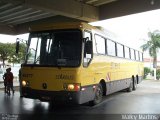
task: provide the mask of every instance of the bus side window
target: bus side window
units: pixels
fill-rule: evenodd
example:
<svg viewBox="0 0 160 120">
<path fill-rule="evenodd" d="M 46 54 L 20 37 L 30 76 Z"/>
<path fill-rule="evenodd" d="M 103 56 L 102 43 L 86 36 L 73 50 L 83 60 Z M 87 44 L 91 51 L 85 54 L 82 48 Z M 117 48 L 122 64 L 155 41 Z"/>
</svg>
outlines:
<svg viewBox="0 0 160 120">
<path fill-rule="evenodd" d="M 93 55 L 92 42 L 92 40 L 91 33 L 86 31 L 84 33 L 84 53 L 83 66 L 86 67 L 88 66 L 92 59 Z"/>
<path fill-rule="evenodd" d="M 124 57 L 124 46 L 118 43 L 117 44 L 117 56 L 120 57 Z"/>
<path fill-rule="evenodd" d="M 134 60 L 135 60 L 135 50 L 131 49 L 130 48 L 131 54 L 131 59 Z"/>
<path fill-rule="evenodd" d="M 136 51 L 135 50 L 136 60 L 139 61 L 139 53 L 140 52 Z"/>
<path fill-rule="evenodd" d="M 130 48 L 129 48 L 125 46 L 124 50 L 125 52 L 125 58 L 130 59 Z"/>
<path fill-rule="evenodd" d="M 106 53 L 106 45 L 105 47 L 106 42 L 105 44 L 105 39 L 102 37 L 96 34 L 95 36 L 96 44 L 95 42 L 96 48 L 96 52 L 99 54 L 105 55 Z"/>
<path fill-rule="evenodd" d="M 140 61 L 143 61 L 143 53 L 139 52 L 140 56 Z"/>
<path fill-rule="evenodd" d="M 116 43 L 115 42 L 108 39 L 107 42 L 107 49 L 108 55 L 115 56 L 116 56 Z"/>
</svg>

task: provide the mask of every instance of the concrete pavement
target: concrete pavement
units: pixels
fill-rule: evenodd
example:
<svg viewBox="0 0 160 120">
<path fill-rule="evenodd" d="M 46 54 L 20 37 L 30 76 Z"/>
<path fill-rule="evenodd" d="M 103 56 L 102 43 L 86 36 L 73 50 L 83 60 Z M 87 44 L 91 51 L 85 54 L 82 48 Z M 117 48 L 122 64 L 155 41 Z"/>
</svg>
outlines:
<svg viewBox="0 0 160 120">
<path fill-rule="evenodd" d="M 13 83 L 14 88 L 15 87 L 19 86 L 19 81 L 18 80 L 14 80 Z M 3 89 L 4 88 L 4 84 L 2 80 L 0 83 L 0 89 Z"/>
<path fill-rule="evenodd" d="M 11 117 L 18 118 L 23 120 L 32 119 L 32 118 L 37 119 L 43 120 L 44 119 L 61 119 L 90 120 L 90 119 L 95 120 L 95 119 L 102 120 L 106 120 L 104 119 L 111 120 L 124 120 L 122 119 L 128 120 L 132 120 L 132 118 L 147 120 L 158 120 L 160 115 L 160 81 L 148 80 L 146 80 L 139 84 L 137 90 L 130 93 L 123 91 L 112 94 L 103 98 L 103 102 L 97 105 L 92 107 L 87 104 L 72 106 L 65 105 L 56 107 L 46 102 L 42 102 L 38 100 L 34 100 L 25 98 L 20 98 L 19 95 L 19 91 L 15 92 L 15 95 L 8 96 L 3 93 L 3 91 L 0 91 L 0 119 L 7 116 L 7 117 Z"/>
</svg>

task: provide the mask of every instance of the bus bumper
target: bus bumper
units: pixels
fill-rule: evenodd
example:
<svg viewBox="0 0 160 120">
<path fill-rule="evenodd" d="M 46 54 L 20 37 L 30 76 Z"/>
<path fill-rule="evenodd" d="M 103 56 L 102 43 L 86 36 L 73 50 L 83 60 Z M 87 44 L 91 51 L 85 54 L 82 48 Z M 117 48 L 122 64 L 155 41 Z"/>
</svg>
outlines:
<svg viewBox="0 0 160 120">
<path fill-rule="evenodd" d="M 81 104 L 85 103 L 94 99 L 95 93 L 92 87 L 88 87 L 85 91 L 51 91 L 41 90 L 37 90 L 26 87 L 25 87 L 21 89 L 22 91 L 22 96 L 26 98 L 37 99 L 38 99 L 42 101 L 51 101 L 57 103 L 68 103 L 77 104 Z"/>
</svg>

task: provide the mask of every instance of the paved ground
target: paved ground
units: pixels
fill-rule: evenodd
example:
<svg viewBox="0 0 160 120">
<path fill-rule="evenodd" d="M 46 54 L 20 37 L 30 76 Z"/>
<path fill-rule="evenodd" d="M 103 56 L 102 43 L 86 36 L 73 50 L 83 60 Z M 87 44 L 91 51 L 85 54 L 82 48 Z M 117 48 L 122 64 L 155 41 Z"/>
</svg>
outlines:
<svg viewBox="0 0 160 120">
<path fill-rule="evenodd" d="M 16 91 L 20 90 L 19 89 L 19 81 L 18 80 L 14 80 L 14 83 L 13 84 Z M 3 81 L 0 81 L 0 91 L 3 90 L 4 90 L 4 85 Z"/>
<path fill-rule="evenodd" d="M 0 90 L 0 119 L 5 120 L 4 118 L 9 118 L 8 120 L 12 118 L 18 119 L 17 118 L 24 120 L 23 119 L 29 120 L 27 119 L 50 119 L 65 119 L 63 120 L 69 119 L 88 120 L 92 119 L 103 120 L 107 119 L 108 120 L 119 120 L 123 119 L 128 120 L 136 120 L 140 119 L 147 120 L 158 120 L 160 113 L 160 81 L 148 80 L 147 81 L 143 81 L 140 85 L 139 84 L 137 90 L 130 93 L 124 92 L 125 91 L 120 92 L 104 97 L 103 101 L 101 104 L 91 107 L 87 104 L 76 106 L 60 106 L 56 107 L 48 104 L 47 102 L 41 102 L 38 100 L 34 100 L 30 99 L 22 98 L 19 97 L 19 92 L 17 91 L 13 97 L 13 95 L 9 96 L 5 95 L 2 90 L 1 92 Z"/>
</svg>

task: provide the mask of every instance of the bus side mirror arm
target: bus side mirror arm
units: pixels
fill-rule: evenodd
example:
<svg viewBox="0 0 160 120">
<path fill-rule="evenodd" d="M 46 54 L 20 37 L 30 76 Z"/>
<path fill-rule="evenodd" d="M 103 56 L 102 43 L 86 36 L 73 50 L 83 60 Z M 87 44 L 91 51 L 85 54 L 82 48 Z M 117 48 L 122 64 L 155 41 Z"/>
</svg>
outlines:
<svg viewBox="0 0 160 120">
<path fill-rule="evenodd" d="M 89 42 L 89 37 L 85 37 L 87 38 L 83 38 L 83 42 L 86 43 L 88 40 Z"/>
<path fill-rule="evenodd" d="M 16 54 L 18 54 L 19 50 L 19 41 L 16 41 Z"/>
<path fill-rule="evenodd" d="M 27 45 L 28 45 L 27 40 L 22 40 L 24 39 L 17 38 L 16 41 L 16 54 L 20 53 L 19 52 L 20 42 L 24 43 Z M 26 42 L 24 42 L 24 41 L 25 41 Z"/>
</svg>

